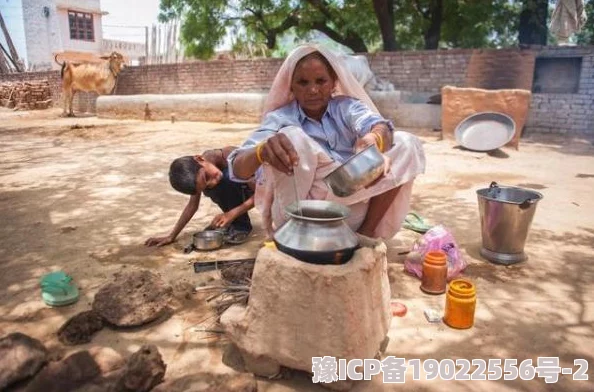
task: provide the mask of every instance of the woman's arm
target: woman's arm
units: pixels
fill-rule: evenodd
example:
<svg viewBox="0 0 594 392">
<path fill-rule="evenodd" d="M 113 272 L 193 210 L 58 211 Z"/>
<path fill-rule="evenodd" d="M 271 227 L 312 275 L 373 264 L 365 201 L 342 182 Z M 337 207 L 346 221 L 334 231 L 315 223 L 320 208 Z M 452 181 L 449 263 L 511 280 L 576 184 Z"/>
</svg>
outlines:
<svg viewBox="0 0 594 392">
<path fill-rule="evenodd" d="M 341 103 L 342 115 L 346 117 L 351 128 L 357 134 L 358 138 L 354 150 L 359 151 L 363 148 L 375 143 L 382 152 L 389 150 L 393 142 L 393 128 L 390 122 L 377 113 L 368 108 L 363 102 L 355 99 Z"/>
<path fill-rule="evenodd" d="M 242 180 L 247 180 L 251 178 L 259 167 L 261 163 L 258 160 L 256 153 L 257 146 L 251 148 L 242 150 L 235 155 L 232 165 L 232 170 L 235 177 Z"/>
<path fill-rule="evenodd" d="M 387 124 L 383 122 L 379 122 L 372 126 L 370 133 L 374 133 L 380 136 L 382 140 L 378 140 L 382 148 L 382 152 L 389 150 L 393 143 L 393 132 Z"/>
<path fill-rule="evenodd" d="M 260 141 L 254 148 L 245 149 L 237 153 L 233 162 L 233 172 L 235 176 L 241 179 L 246 180 L 252 177 L 261 164 L 266 162 L 281 172 L 288 174 L 292 173 L 293 167 L 297 165 L 299 160 L 298 156 L 291 142 L 287 136 L 281 133 L 277 133 L 264 141 Z"/>
</svg>

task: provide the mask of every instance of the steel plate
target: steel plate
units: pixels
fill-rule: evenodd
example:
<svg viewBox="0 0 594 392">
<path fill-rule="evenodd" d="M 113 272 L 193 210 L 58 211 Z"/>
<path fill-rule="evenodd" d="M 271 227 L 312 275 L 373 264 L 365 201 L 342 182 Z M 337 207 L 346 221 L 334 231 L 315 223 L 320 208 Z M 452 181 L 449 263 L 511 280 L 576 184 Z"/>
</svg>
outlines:
<svg viewBox="0 0 594 392">
<path fill-rule="evenodd" d="M 463 120 L 455 129 L 455 136 L 458 143 L 465 148 L 476 151 L 490 151 L 501 147 L 508 143 L 514 137 L 516 126 L 514 120 L 505 114 L 493 112 L 480 112 L 472 115 Z"/>
</svg>

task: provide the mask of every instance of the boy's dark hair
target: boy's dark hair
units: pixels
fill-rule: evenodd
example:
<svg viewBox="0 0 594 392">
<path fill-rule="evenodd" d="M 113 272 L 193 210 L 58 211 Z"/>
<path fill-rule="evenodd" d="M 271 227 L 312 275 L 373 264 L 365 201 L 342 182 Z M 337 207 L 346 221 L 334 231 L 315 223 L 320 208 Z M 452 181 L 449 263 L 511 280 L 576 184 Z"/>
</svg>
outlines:
<svg viewBox="0 0 594 392">
<path fill-rule="evenodd" d="M 185 156 L 176 159 L 171 163 L 169 173 L 169 178 L 171 186 L 177 191 L 189 195 L 194 195 L 197 193 L 196 184 L 196 179 L 197 173 L 201 170 L 202 166 L 195 160 L 193 156 Z"/>
</svg>

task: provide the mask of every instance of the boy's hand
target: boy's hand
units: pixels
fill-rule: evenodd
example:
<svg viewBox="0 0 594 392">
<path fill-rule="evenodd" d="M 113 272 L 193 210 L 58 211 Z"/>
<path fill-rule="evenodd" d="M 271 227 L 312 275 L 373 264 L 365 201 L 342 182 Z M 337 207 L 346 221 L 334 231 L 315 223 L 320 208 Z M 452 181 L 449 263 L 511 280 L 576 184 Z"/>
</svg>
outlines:
<svg viewBox="0 0 594 392">
<path fill-rule="evenodd" d="M 165 236 L 163 237 L 152 237 L 146 240 L 145 243 L 146 246 L 155 246 L 159 247 L 170 244 L 174 242 L 174 239 L 170 236 Z"/>
<path fill-rule="evenodd" d="M 218 228 L 223 228 L 227 227 L 232 223 L 235 218 L 233 215 L 228 212 L 216 215 L 213 219 L 209 227 Z"/>
</svg>

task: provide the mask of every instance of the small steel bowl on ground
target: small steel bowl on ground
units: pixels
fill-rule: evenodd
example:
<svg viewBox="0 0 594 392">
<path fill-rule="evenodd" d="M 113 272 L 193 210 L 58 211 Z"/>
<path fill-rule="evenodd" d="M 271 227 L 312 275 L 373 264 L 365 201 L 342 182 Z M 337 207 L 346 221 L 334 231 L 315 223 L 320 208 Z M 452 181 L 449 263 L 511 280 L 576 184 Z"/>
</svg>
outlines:
<svg viewBox="0 0 594 392">
<path fill-rule="evenodd" d="M 344 163 L 324 178 L 324 181 L 336 196 L 342 197 L 346 197 L 351 195 L 373 182 L 382 175 L 384 162 L 383 157 L 376 145 L 371 145 L 350 158 Z"/>
<path fill-rule="evenodd" d="M 214 250 L 219 248 L 223 246 L 224 240 L 224 235 L 221 231 L 213 230 L 209 230 L 198 232 L 193 234 L 193 245 L 195 249 L 200 250 Z"/>
</svg>

